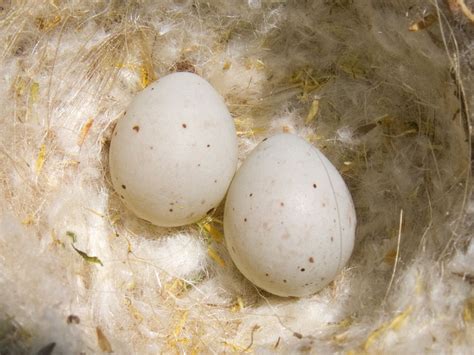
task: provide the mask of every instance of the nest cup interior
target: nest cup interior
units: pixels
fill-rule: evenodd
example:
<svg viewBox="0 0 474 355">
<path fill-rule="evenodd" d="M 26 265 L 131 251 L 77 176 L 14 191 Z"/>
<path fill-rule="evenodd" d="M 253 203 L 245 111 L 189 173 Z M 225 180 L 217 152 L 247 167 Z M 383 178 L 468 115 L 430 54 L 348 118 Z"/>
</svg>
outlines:
<svg viewBox="0 0 474 355">
<path fill-rule="evenodd" d="M 470 241 L 472 233 L 470 109 L 473 103 L 472 26 L 468 1 L 284 1 L 185 1 L 86 2 L 4 4 L 0 9 L 1 62 L 0 173 L 0 352 L 23 353 L 48 349 L 64 353 L 96 352 L 135 353 L 168 352 L 192 353 L 264 351 L 329 353 L 350 351 L 399 352 L 450 351 L 464 353 L 473 348 L 474 297 L 472 287 L 474 246 Z M 125 208 L 111 184 L 108 169 L 108 151 L 113 128 L 134 95 L 158 78 L 175 71 L 193 71 L 208 80 L 224 98 L 237 128 L 240 163 L 263 138 L 283 132 L 296 133 L 319 148 L 338 169 L 352 193 L 358 220 L 354 252 L 347 266 L 331 284 L 310 298 L 280 298 L 255 288 L 234 267 L 225 246 L 222 223 L 223 203 L 200 222 L 180 228 L 160 228 L 140 219 Z"/>
</svg>

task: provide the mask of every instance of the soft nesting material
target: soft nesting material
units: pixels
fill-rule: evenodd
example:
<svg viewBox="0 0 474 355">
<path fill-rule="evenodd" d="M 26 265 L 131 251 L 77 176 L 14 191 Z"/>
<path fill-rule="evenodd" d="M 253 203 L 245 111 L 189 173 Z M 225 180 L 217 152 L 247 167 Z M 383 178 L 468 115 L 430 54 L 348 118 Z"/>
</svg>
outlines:
<svg viewBox="0 0 474 355">
<path fill-rule="evenodd" d="M 474 98 L 472 0 L 438 0 L 297 1 L 277 0 L 47 1 L 27 0 L 0 2 L 0 335 L 0 351 L 15 354 L 45 352 L 68 354 L 111 352 L 115 354 L 204 353 L 416 354 L 433 353 L 471 354 L 474 347 L 474 261 L 471 151 Z M 353 255 L 334 281 L 313 296 L 296 299 L 274 296 L 255 287 L 234 267 L 224 242 L 222 203 L 203 221 L 179 228 L 160 228 L 144 221 L 126 207 L 112 186 L 108 158 L 113 129 L 135 96 L 156 80 L 178 71 L 194 72 L 208 81 L 224 99 L 236 125 L 239 165 L 263 138 L 285 132 L 296 134 L 318 147 L 338 170 L 351 192 L 358 219 Z"/>
</svg>

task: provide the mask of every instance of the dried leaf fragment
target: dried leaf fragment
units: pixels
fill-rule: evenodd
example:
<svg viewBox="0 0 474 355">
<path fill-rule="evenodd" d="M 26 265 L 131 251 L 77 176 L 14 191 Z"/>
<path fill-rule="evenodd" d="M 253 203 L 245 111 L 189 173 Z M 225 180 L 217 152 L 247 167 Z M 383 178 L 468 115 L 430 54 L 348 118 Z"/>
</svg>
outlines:
<svg viewBox="0 0 474 355">
<path fill-rule="evenodd" d="M 243 310 L 244 308 L 244 303 L 243 299 L 239 296 L 238 296 L 234 305 L 232 306 L 231 311 L 234 312 L 238 312 Z"/>
<path fill-rule="evenodd" d="M 230 61 L 226 61 L 223 66 L 222 69 L 225 70 L 229 70 L 231 67 L 232 63 Z"/>
<path fill-rule="evenodd" d="M 181 60 L 175 63 L 174 67 L 176 72 L 187 72 L 196 73 L 196 69 L 193 63 L 191 62 L 187 59 L 182 58 Z"/>
<path fill-rule="evenodd" d="M 209 234 L 214 241 L 218 243 L 222 243 L 224 237 L 223 236 L 221 232 L 209 223 L 207 223 L 203 225 L 203 229 Z"/>
<path fill-rule="evenodd" d="M 102 331 L 101 328 L 97 326 L 96 329 L 97 338 L 98 342 L 98 345 L 102 352 L 111 353 L 113 352 L 112 347 L 109 341 Z"/>
<path fill-rule="evenodd" d="M 78 249 L 73 244 L 77 241 L 77 237 L 75 233 L 71 231 L 67 231 L 66 234 L 70 239 L 71 237 L 71 245 L 74 250 L 86 261 L 91 263 L 95 263 L 100 264 L 102 267 L 103 265 L 102 261 L 97 257 L 95 256 L 90 256 L 86 253 Z"/>
<path fill-rule="evenodd" d="M 180 296 L 187 288 L 187 284 L 181 279 L 177 278 L 164 285 L 164 289 L 175 296 Z"/>
<path fill-rule="evenodd" d="M 416 32 L 427 28 L 434 24 L 437 20 L 437 16 L 434 14 L 426 14 L 422 19 L 415 22 L 410 25 L 408 29 L 412 32 Z"/>
<path fill-rule="evenodd" d="M 37 17 L 35 20 L 35 24 L 38 29 L 42 31 L 47 31 L 52 29 L 58 25 L 61 21 L 61 17 L 56 15 L 57 16 L 43 17 Z"/>
<path fill-rule="evenodd" d="M 99 265 L 103 266 L 103 264 L 101 260 L 98 257 L 94 256 L 90 256 L 84 252 L 78 249 L 72 244 L 73 249 L 85 260 L 88 261 L 86 262 L 101 264 Z"/>
<path fill-rule="evenodd" d="M 70 231 L 66 231 L 66 235 L 71 238 L 73 244 L 74 243 L 78 240 L 77 239 L 76 234 L 74 232 Z"/>
<path fill-rule="evenodd" d="M 308 124 L 314 120 L 319 111 L 319 101 L 320 100 L 316 99 L 314 100 L 313 100 L 309 111 L 307 116 L 305 120 L 305 124 Z"/>
<path fill-rule="evenodd" d="M 34 81 L 31 85 L 30 90 L 31 99 L 33 103 L 37 102 L 39 97 L 39 83 L 35 82 Z"/>
<path fill-rule="evenodd" d="M 94 121 L 92 118 L 89 118 L 83 126 L 82 126 L 79 138 L 77 144 L 81 147 L 84 142 L 86 137 Z"/>
<path fill-rule="evenodd" d="M 177 338 L 180 334 L 183 329 L 188 317 L 188 311 L 184 311 L 181 316 L 181 317 L 177 323 L 173 333 L 174 337 Z"/>
<path fill-rule="evenodd" d="M 37 159 L 35 164 L 36 174 L 37 172 L 38 176 L 41 171 L 44 164 L 46 153 L 46 145 L 44 144 L 43 143 L 40 147 L 40 148 Z"/>
<path fill-rule="evenodd" d="M 465 322 L 472 322 L 474 319 L 474 297 L 471 297 L 466 300 L 463 312 L 463 318 Z"/>
<path fill-rule="evenodd" d="M 225 262 L 224 261 L 213 248 L 209 247 L 208 250 L 208 255 L 218 264 L 223 267 L 225 266 Z"/>
<path fill-rule="evenodd" d="M 397 252 L 395 248 L 387 252 L 387 253 L 384 257 L 384 261 L 389 264 L 393 264 L 392 265 L 395 263 Z"/>
<path fill-rule="evenodd" d="M 366 341 L 364 345 L 364 350 L 367 351 L 377 340 L 377 339 L 389 329 L 396 330 L 400 329 L 406 319 L 412 311 L 412 306 L 409 306 L 408 308 L 394 318 L 389 324 L 385 323 L 370 334 Z"/>
<path fill-rule="evenodd" d="M 33 224 L 35 221 L 35 219 L 33 215 L 32 214 L 28 214 L 21 222 L 22 224 L 27 226 Z"/>
<path fill-rule="evenodd" d="M 145 66 L 140 66 L 139 70 L 140 72 L 140 83 L 142 87 L 142 88 L 146 88 L 149 85 L 150 81 L 150 75 L 147 67 Z"/>
</svg>

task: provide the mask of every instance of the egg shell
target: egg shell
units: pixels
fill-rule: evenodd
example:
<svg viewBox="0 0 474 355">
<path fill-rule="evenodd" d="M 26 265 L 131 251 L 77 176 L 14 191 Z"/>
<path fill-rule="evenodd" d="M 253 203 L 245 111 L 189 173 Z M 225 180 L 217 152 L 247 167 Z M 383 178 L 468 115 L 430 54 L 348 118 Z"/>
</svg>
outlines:
<svg viewBox="0 0 474 355">
<path fill-rule="evenodd" d="M 226 244 L 231 257 L 237 267 L 247 279 L 259 287 L 271 293 L 281 296 L 303 296 L 310 295 L 318 291 L 334 279 L 348 261 L 353 249 L 356 224 L 356 217 L 351 195 L 344 181 L 337 170 L 321 152 L 298 136 L 290 134 L 280 134 L 264 140 L 252 151 L 237 172 L 230 186 L 225 204 L 224 227 Z"/>
<path fill-rule="evenodd" d="M 237 163 L 237 139 L 233 120 L 222 98 L 207 81 L 195 74 L 181 72 L 168 75 L 153 83 L 133 98 L 124 116 L 119 119 L 112 136 L 109 158 L 112 182 L 116 191 L 127 207 L 140 217 L 160 226 L 180 226 L 198 221 L 211 209 L 216 207 L 223 199 L 236 169 Z"/>
</svg>

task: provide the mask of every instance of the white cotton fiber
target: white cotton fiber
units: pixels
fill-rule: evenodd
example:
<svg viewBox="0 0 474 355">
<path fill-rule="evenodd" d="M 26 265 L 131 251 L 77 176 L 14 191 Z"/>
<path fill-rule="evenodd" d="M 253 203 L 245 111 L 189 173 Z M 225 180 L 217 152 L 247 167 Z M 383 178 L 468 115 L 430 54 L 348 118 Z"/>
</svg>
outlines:
<svg viewBox="0 0 474 355">
<path fill-rule="evenodd" d="M 446 353 L 469 354 L 474 346 L 473 242 L 472 171 L 471 167 L 473 90 L 472 1 L 343 1 L 183 1 L 179 0 L 116 2 L 97 1 L 41 2 L 2 2 L 0 17 L 0 354 L 34 353 L 54 347 L 53 353 L 96 353 L 135 354 L 162 353 L 388 353 Z M 298 134 L 319 149 L 339 172 L 353 197 L 358 223 L 352 257 L 335 279 L 318 293 L 302 298 L 281 298 L 262 291 L 249 282 L 234 265 L 226 247 L 223 223 L 224 202 L 208 212 L 205 218 L 185 227 L 163 228 L 142 220 L 126 207 L 112 185 L 108 157 L 113 130 L 135 96 L 153 82 L 177 71 L 193 72 L 211 83 L 223 98 L 236 126 L 239 167 L 262 139 L 281 133 Z"/>
</svg>

